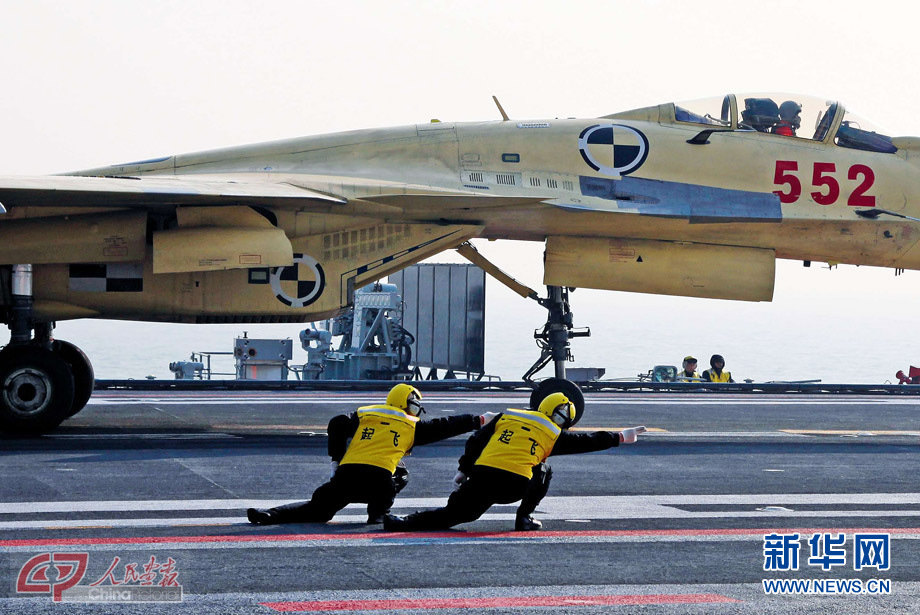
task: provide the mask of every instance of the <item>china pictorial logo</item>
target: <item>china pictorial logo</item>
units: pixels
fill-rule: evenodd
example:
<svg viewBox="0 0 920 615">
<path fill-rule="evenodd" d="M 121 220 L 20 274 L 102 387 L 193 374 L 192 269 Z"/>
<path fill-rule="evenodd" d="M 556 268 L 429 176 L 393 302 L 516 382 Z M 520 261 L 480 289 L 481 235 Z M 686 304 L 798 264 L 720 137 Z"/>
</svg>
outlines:
<svg viewBox="0 0 920 615">
<path fill-rule="evenodd" d="M 17 594 L 50 595 L 54 602 L 79 602 L 100 603 L 123 602 L 180 602 L 182 598 L 182 587 L 179 583 L 175 560 L 169 556 L 165 561 L 159 560 L 153 555 L 143 563 L 133 562 L 122 564 L 121 557 L 115 557 L 104 573 L 94 581 L 80 584 L 86 577 L 89 566 L 89 552 L 46 552 L 32 557 L 20 568 L 16 582 Z"/>
<path fill-rule="evenodd" d="M 891 593 L 891 579 L 833 578 L 809 579 L 788 579 L 774 578 L 762 580 L 764 592 L 768 594 L 791 595 L 885 595 Z M 890 570 L 890 533 L 854 533 L 852 544 L 852 569 L 856 572 L 873 569 L 878 572 Z M 850 551 L 846 550 L 847 537 L 845 533 L 817 532 L 807 539 L 809 554 L 805 564 L 829 572 L 835 569 L 845 569 Z M 783 534 L 773 533 L 764 535 L 763 553 L 764 559 L 763 570 L 771 572 L 800 571 L 799 550 L 801 537 L 799 533 Z"/>
</svg>

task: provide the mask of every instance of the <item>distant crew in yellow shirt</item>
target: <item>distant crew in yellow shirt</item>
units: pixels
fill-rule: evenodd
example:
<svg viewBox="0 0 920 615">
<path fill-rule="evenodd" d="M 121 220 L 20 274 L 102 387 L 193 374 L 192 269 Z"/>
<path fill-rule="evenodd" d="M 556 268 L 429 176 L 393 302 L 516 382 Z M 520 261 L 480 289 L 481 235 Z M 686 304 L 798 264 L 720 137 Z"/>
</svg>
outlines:
<svg viewBox="0 0 920 615">
<path fill-rule="evenodd" d="M 729 383 L 734 382 L 729 371 L 724 371 L 725 361 L 721 355 L 713 354 L 710 360 L 711 369 L 705 370 L 702 374 L 702 378 L 704 381 L 720 383 Z"/>
</svg>

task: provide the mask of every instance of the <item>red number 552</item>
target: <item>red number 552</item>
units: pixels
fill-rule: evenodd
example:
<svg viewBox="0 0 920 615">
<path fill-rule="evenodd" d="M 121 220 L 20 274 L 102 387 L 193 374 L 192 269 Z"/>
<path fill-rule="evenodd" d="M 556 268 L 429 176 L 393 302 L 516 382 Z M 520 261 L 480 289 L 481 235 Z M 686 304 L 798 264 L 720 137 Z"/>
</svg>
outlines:
<svg viewBox="0 0 920 615">
<path fill-rule="evenodd" d="M 814 162 L 811 185 L 816 190 L 809 193 L 815 202 L 821 205 L 830 205 L 836 202 L 840 195 L 840 186 L 833 174 L 837 171 L 835 163 L 823 162 Z M 798 176 L 793 172 L 798 171 L 798 161 L 777 160 L 775 169 L 774 185 L 787 186 L 785 190 L 774 191 L 780 198 L 781 203 L 793 203 L 799 200 L 802 192 L 802 185 Z M 847 200 L 847 205 L 861 207 L 875 207 L 875 196 L 866 194 L 875 182 L 875 172 L 869 167 L 862 164 L 853 164 L 848 171 L 847 179 L 859 182 Z"/>
</svg>

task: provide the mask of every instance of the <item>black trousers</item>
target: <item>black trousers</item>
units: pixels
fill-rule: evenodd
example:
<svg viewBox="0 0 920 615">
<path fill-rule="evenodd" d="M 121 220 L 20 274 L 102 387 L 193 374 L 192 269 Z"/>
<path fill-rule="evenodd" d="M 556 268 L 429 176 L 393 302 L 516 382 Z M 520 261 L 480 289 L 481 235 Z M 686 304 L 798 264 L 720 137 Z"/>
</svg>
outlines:
<svg viewBox="0 0 920 615">
<path fill-rule="evenodd" d="M 534 468 L 533 479 L 504 470 L 483 466 L 475 466 L 467 481 L 451 494 L 445 507 L 426 511 L 417 512 L 405 517 L 406 529 L 430 530 L 445 529 L 477 519 L 495 504 L 507 504 L 522 500 L 516 514 L 520 517 L 530 515 L 547 493 L 552 474 L 551 469 L 543 463 Z"/>
<path fill-rule="evenodd" d="M 392 474 L 384 468 L 362 464 L 347 464 L 339 467 L 330 481 L 317 488 L 309 501 L 288 504 L 270 509 L 277 514 L 278 523 L 327 522 L 349 503 L 367 503 L 368 517 L 378 517 L 388 512 L 393 503 L 398 490 Z M 400 488 L 406 484 L 402 483 Z"/>
</svg>

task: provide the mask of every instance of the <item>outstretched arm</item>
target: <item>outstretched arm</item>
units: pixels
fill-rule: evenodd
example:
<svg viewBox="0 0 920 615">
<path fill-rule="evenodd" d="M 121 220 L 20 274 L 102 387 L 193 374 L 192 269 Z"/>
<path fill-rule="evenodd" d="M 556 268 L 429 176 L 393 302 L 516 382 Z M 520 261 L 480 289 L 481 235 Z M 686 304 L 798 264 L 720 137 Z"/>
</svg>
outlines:
<svg viewBox="0 0 920 615">
<path fill-rule="evenodd" d="M 422 421 L 417 424 L 414 443 L 416 446 L 423 445 L 479 429 L 483 424 L 485 415 L 478 415 L 465 414 Z"/>
<path fill-rule="evenodd" d="M 566 431 L 561 434 L 557 440 L 550 455 L 559 455 L 585 453 L 604 450 L 623 444 L 631 444 L 637 441 L 639 435 L 647 430 L 644 426 L 625 429 L 621 432 L 599 431 L 588 433 L 573 433 Z"/>
</svg>

